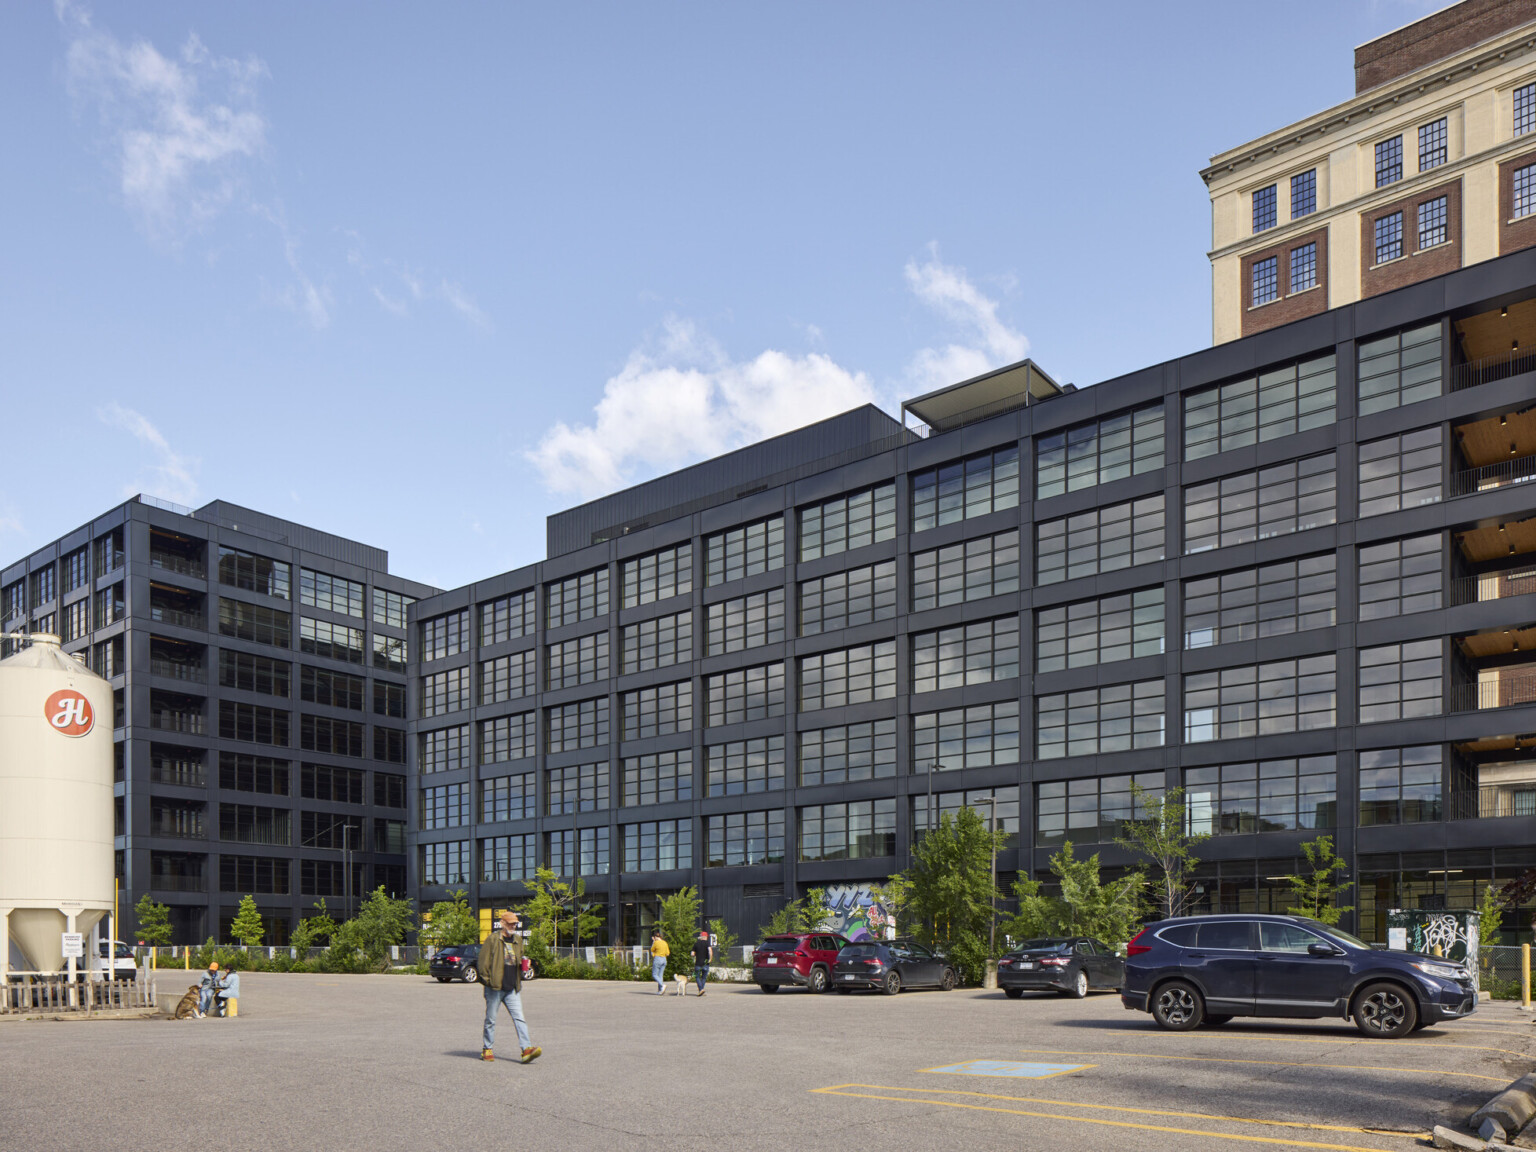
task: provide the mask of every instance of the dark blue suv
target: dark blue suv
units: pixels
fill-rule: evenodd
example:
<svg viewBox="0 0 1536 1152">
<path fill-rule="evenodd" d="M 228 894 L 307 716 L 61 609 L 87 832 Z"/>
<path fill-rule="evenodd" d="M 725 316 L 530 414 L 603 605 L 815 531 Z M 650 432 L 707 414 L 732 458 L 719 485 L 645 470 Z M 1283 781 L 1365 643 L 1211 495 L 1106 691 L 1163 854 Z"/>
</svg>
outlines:
<svg viewBox="0 0 1536 1152">
<path fill-rule="evenodd" d="M 1129 943 L 1121 996 L 1125 1008 L 1150 1012 L 1161 1027 L 1177 1031 L 1224 1024 L 1235 1016 L 1310 1018 L 1353 1018 L 1359 1030 L 1372 1038 L 1399 1038 L 1428 1024 L 1468 1015 L 1476 1009 L 1477 995 L 1466 967 L 1460 964 L 1420 954 L 1374 948 L 1350 934 L 1305 917 L 1276 915 L 1214 915 L 1171 919 L 1148 926 Z"/>
</svg>

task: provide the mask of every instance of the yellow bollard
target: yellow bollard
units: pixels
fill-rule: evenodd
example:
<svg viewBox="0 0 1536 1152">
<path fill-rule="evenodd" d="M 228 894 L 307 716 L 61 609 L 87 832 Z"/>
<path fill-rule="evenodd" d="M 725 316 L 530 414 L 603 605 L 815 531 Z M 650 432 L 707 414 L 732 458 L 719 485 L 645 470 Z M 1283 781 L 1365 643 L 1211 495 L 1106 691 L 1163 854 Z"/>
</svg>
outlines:
<svg viewBox="0 0 1536 1152">
<path fill-rule="evenodd" d="M 238 998 L 234 997 L 225 998 L 226 1013 L 227 1017 L 233 1018 L 238 1016 Z"/>
<path fill-rule="evenodd" d="M 1523 1008 L 1531 1008 L 1531 947 L 1528 943 L 1521 946 L 1521 1000 Z"/>
</svg>

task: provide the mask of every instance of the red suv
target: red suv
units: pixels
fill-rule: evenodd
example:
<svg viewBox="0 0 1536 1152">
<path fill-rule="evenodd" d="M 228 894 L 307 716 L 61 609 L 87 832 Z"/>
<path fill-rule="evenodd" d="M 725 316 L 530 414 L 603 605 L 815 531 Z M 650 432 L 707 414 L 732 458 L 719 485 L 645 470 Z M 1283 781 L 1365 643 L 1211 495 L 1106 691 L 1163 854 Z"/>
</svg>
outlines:
<svg viewBox="0 0 1536 1152">
<path fill-rule="evenodd" d="M 755 948 L 753 959 L 753 978 L 762 991 L 773 994 L 782 985 L 797 985 L 815 993 L 824 992 L 829 985 L 831 973 L 838 951 L 850 941 L 837 933 L 816 932 L 768 936 Z"/>
</svg>

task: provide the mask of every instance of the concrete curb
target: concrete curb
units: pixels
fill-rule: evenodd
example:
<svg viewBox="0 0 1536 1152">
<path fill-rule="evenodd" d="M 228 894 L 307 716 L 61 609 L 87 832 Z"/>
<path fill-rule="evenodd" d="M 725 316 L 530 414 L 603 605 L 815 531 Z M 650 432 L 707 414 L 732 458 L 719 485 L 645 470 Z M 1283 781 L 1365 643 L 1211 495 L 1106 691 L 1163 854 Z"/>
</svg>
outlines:
<svg viewBox="0 0 1536 1152">
<path fill-rule="evenodd" d="M 1507 1141 L 1514 1138 L 1526 1124 L 1536 1117 L 1536 1072 L 1516 1080 L 1472 1114 L 1467 1125 L 1488 1139 Z"/>
</svg>

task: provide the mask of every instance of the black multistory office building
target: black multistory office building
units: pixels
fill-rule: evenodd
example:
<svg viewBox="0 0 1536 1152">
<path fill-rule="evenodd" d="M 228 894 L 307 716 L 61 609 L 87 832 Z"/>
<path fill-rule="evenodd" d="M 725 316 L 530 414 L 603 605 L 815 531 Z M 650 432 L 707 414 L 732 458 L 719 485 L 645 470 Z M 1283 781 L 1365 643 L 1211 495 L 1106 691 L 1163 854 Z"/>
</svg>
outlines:
<svg viewBox="0 0 1536 1152">
<path fill-rule="evenodd" d="M 484 909 L 515 899 L 539 863 L 585 882 L 608 909 L 608 938 L 636 943 L 662 892 L 699 885 L 706 912 L 749 934 L 786 898 L 818 885 L 859 885 L 900 870 L 931 815 L 991 796 L 1010 843 L 998 870 L 1040 874 L 1066 839 L 1118 869 L 1131 861 L 1110 842 L 1131 811 L 1131 787 L 1184 789 L 1193 830 L 1210 832 L 1196 881 L 1201 909 L 1280 909 L 1304 840 L 1333 835 L 1356 883 L 1352 921 L 1367 938 L 1385 939 L 1385 908 L 1472 905 L 1482 885 L 1536 863 L 1536 356 L 1536 251 L 1526 250 L 1079 390 L 1059 389 L 1028 361 L 907 404 L 918 430 L 866 407 L 550 517 L 548 560 L 418 602 L 411 609 L 412 881 L 423 903 L 461 887 Z"/>
<path fill-rule="evenodd" d="M 131 925 L 133 904 L 145 893 L 170 906 L 175 944 L 229 937 L 228 928 L 242 895 L 253 895 L 268 925 L 267 943 L 284 943 L 291 924 L 322 898 L 341 911 L 377 885 L 404 896 L 407 887 L 406 612 L 412 601 L 437 589 L 389 575 L 386 551 L 220 501 L 195 510 L 140 496 L 106 513 L 0 572 L 0 608 L 5 632 L 56 632 L 65 647 L 110 681 L 114 690 L 117 863 L 123 921 Z"/>
</svg>

